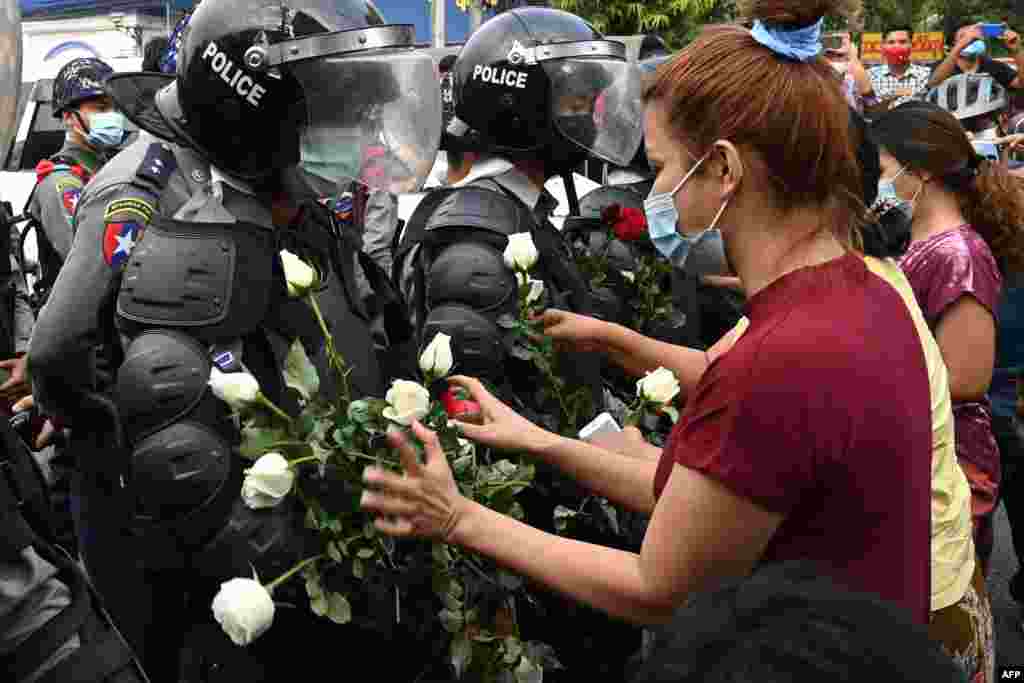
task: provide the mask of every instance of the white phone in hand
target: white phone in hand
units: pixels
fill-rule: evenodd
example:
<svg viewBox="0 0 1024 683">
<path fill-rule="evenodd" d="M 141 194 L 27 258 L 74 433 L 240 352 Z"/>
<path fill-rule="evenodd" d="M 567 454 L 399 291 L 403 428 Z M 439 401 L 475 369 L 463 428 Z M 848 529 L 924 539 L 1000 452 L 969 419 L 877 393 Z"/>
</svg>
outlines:
<svg viewBox="0 0 1024 683">
<path fill-rule="evenodd" d="M 607 412 L 603 412 L 580 430 L 578 438 L 584 441 L 588 441 L 597 435 L 609 433 L 617 433 L 622 431 L 620 427 L 613 416 Z"/>
</svg>

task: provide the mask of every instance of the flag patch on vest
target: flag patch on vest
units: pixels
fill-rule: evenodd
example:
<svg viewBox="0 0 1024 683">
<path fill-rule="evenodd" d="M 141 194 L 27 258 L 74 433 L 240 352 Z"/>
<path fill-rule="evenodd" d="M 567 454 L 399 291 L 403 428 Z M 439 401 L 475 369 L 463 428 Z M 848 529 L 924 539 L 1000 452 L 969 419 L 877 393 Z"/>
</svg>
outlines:
<svg viewBox="0 0 1024 683">
<path fill-rule="evenodd" d="M 105 262 L 112 267 L 120 267 L 128 258 L 131 252 L 142 236 L 144 229 L 141 225 L 135 222 L 113 222 L 106 225 L 103 243 L 103 254 Z"/>
<path fill-rule="evenodd" d="M 70 188 L 63 191 L 62 196 L 63 205 L 69 216 L 69 217 L 73 217 L 78 204 L 81 192 L 81 188 Z"/>
</svg>

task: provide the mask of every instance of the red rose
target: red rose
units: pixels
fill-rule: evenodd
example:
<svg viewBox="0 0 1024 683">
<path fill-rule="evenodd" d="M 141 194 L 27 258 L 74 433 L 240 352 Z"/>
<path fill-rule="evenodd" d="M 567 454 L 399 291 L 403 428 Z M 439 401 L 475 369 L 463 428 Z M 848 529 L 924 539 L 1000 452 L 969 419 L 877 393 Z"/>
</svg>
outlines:
<svg viewBox="0 0 1024 683">
<path fill-rule="evenodd" d="M 621 211 L 619 220 L 613 226 L 614 231 L 618 239 L 624 241 L 634 241 L 643 237 L 647 229 L 647 225 L 644 212 L 638 209 L 632 208 L 624 208 Z"/>
<path fill-rule="evenodd" d="M 455 387 L 451 387 L 441 395 L 442 404 L 449 418 L 454 419 L 461 420 L 465 422 L 479 422 L 482 418 L 481 408 L 478 403 L 469 398 L 467 392 L 463 389 Z"/>
</svg>

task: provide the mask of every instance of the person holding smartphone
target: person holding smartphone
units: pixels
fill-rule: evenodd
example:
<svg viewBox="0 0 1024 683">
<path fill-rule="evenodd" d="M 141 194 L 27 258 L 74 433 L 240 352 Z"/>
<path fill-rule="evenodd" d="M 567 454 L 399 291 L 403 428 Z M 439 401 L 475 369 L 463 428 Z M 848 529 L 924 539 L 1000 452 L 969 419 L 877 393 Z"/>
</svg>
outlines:
<svg viewBox="0 0 1024 683">
<path fill-rule="evenodd" d="M 990 75 L 1001 85 L 1008 90 L 1017 90 L 1024 87 L 1024 55 L 1019 34 L 1004 27 L 1000 33 L 992 24 L 962 24 L 956 32 L 954 45 L 945 60 L 936 67 L 929 81 L 929 87 L 936 87 L 949 78 L 963 73 Z M 1011 67 L 988 56 L 985 37 L 996 37 L 1003 41 L 1016 63 L 1016 71 Z"/>
</svg>

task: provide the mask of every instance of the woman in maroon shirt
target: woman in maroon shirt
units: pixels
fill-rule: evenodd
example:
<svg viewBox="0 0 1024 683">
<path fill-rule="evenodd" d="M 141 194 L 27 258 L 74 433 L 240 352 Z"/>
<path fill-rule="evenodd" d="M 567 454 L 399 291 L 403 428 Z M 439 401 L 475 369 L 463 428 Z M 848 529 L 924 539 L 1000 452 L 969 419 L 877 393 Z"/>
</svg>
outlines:
<svg viewBox="0 0 1024 683">
<path fill-rule="evenodd" d="M 1017 182 L 999 163 L 986 160 L 976 153 L 957 119 L 929 102 L 910 102 L 894 109 L 873 122 L 870 133 L 880 146 L 883 177 L 879 191 L 890 193 L 912 210 L 912 244 L 900 262 L 939 345 L 949 372 L 955 424 L 957 457 L 971 484 L 975 543 L 985 570 L 993 547 L 992 516 L 997 503 L 1000 469 L 999 450 L 992 432 L 988 390 L 994 369 L 996 337 L 996 312 L 1002 286 L 1002 272 L 1008 267 L 1018 272 L 1024 267 L 1024 241 L 1020 232 L 1024 222 L 1024 197 Z"/>
<path fill-rule="evenodd" d="M 903 607 L 918 623 L 928 623 L 933 363 L 939 357 L 908 286 L 896 265 L 858 252 L 862 188 L 846 106 L 829 64 L 810 50 L 827 3 L 778 0 L 753 3 L 755 31 L 735 26 L 711 27 L 657 73 L 649 92 L 645 122 L 647 154 L 658 173 L 652 194 L 678 210 L 678 234 L 691 238 L 718 221 L 727 254 L 748 295 L 748 326 L 708 355 L 650 340 L 620 328 L 619 348 L 640 360 L 673 369 L 690 390 L 688 405 L 665 450 L 640 445 L 632 457 L 546 432 L 491 396 L 476 379 L 453 378 L 482 405 L 484 425 L 461 424 L 466 437 L 497 448 L 526 452 L 563 470 L 603 497 L 652 517 L 639 555 L 547 534 L 461 497 L 434 434 L 417 425 L 414 431 L 426 444 L 427 460 L 421 464 L 411 446 L 395 435 L 405 470 L 402 477 L 370 467 L 362 507 L 378 514 L 377 527 L 390 534 L 435 537 L 489 557 L 509 568 L 614 615 L 641 623 L 665 621 L 693 592 L 750 572 L 760 561 L 802 558 L 815 561 L 823 572 L 856 589 L 871 592 Z"/>
</svg>

